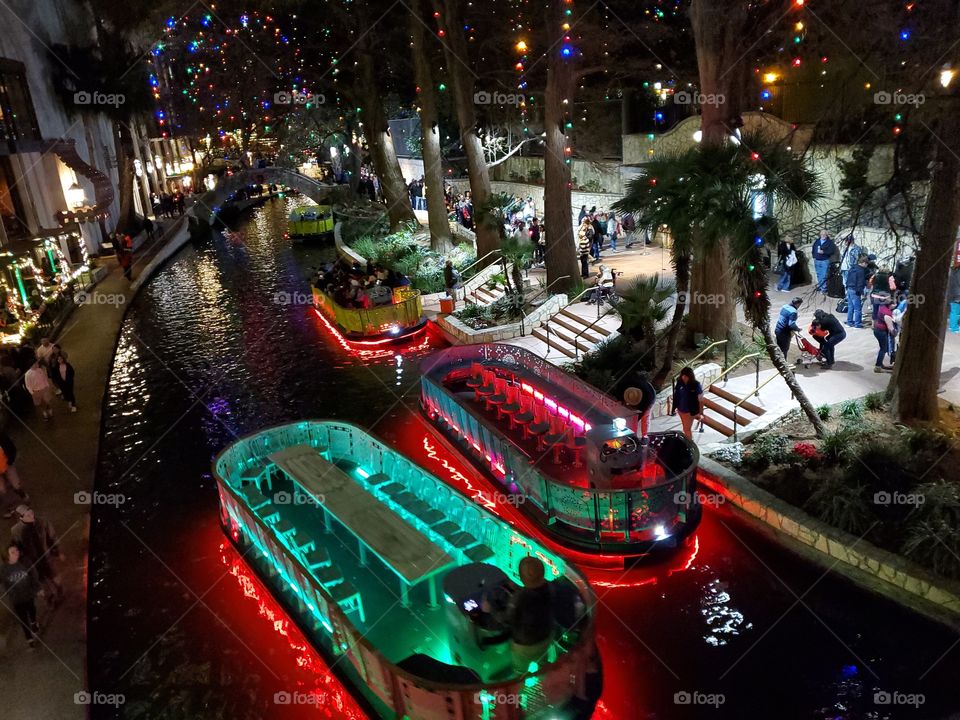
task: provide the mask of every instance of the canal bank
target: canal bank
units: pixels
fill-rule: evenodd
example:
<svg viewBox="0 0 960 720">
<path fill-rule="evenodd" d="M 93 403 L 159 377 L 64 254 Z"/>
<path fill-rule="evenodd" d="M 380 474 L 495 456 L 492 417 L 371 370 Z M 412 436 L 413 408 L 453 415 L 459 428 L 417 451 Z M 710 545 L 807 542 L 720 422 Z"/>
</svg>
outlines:
<svg viewBox="0 0 960 720">
<path fill-rule="evenodd" d="M 34 720 L 38 718 L 87 718 L 86 695 L 87 686 L 86 669 L 87 569 L 91 503 L 105 499 L 93 494 L 98 456 L 104 399 L 110 378 L 117 342 L 126 312 L 135 292 L 112 256 L 99 261 L 108 272 L 60 327 L 54 339 L 67 353 L 76 373 L 77 412 L 71 413 L 66 403 L 56 399 L 53 419 L 45 423 L 35 411 L 19 416 L 9 411 L 7 429 L 19 449 L 16 464 L 36 514 L 52 523 L 60 539 L 62 558 L 59 565 L 66 597 L 61 605 L 51 609 L 44 601 L 38 606 L 42 631 L 37 648 L 29 650 L 11 611 L 0 614 L 0 661 L 5 669 L 0 675 L 0 696 L 3 700 L 5 720 Z M 157 240 L 142 239 L 132 268 L 135 278 L 167 244 L 177 239 L 184 222 L 180 219 L 160 222 Z M 13 519 L 3 519 L 4 549 Z"/>
</svg>

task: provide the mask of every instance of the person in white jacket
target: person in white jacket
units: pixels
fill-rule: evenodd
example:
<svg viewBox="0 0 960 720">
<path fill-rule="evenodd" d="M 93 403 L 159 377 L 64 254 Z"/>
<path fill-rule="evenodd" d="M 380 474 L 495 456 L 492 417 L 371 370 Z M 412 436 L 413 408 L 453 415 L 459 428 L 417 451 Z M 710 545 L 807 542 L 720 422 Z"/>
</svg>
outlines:
<svg viewBox="0 0 960 720">
<path fill-rule="evenodd" d="M 35 406 L 41 410 L 44 420 L 49 420 L 53 414 L 51 402 L 53 397 L 52 386 L 46 370 L 41 365 L 38 358 L 25 375 L 24 382 L 33 399 Z"/>
</svg>

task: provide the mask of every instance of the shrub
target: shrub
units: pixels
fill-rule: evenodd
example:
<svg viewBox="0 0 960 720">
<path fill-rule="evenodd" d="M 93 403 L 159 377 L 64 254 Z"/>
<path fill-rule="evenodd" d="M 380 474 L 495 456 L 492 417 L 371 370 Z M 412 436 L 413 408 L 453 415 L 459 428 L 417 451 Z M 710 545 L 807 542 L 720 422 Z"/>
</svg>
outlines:
<svg viewBox="0 0 960 720">
<path fill-rule="evenodd" d="M 790 461 L 790 442 L 786 436 L 773 432 L 768 432 L 756 436 L 751 444 L 749 452 L 744 457 L 744 464 L 752 468 L 757 469 L 772 465 L 784 463 Z"/>
<path fill-rule="evenodd" d="M 719 462 L 726 462 L 735 466 L 741 464 L 743 457 L 744 445 L 740 441 L 732 444 L 725 444 L 712 451 L 710 454 L 713 459 Z"/>
<path fill-rule="evenodd" d="M 863 405 L 857 400 L 850 400 L 841 404 L 840 409 L 840 414 L 843 419 L 848 420 L 860 420 L 863 416 Z"/>
<path fill-rule="evenodd" d="M 942 519 L 933 519 L 920 521 L 910 526 L 901 547 L 903 554 L 924 565 L 936 573 L 949 578 L 960 579 L 960 526 L 951 525 Z"/>
<path fill-rule="evenodd" d="M 818 450 L 814 444 L 803 442 L 798 442 L 794 444 L 792 451 L 794 455 L 803 460 L 811 462 L 818 462 L 822 460 L 823 456 Z"/>
<path fill-rule="evenodd" d="M 617 336 L 599 343 L 592 351 L 583 355 L 579 361 L 575 363 L 573 369 L 576 375 L 593 386 L 619 399 L 635 371 L 652 370 L 652 364 L 648 362 L 649 356 L 637 354 L 629 337 Z"/>
<path fill-rule="evenodd" d="M 826 461 L 833 463 L 840 463 L 849 458 L 855 449 L 855 444 L 858 434 L 856 429 L 849 426 L 842 426 L 824 436 L 820 443 L 820 451 Z"/>
<path fill-rule="evenodd" d="M 829 404 L 825 404 L 816 408 L 817 416 L 823 421 L 827 421 L 831 418 L 832 409 Z"/>
<path fill-rule="evenodd" d="M 493 317 L 498 321 L 513 321 L 518 320 L 522 317 L 525 304 L 525 300 L 521 294 L 513 293 L 508 292 L 493 302 L 490 307 Z"/>
<path fill-rule="evenodd" d="M 864 397 L 864 408 L 868 411 L 880 411 L 884 409 L 886 404 L 885 393 L 879 392 L 869 394 Z"/>
<path fill-rule="evenodd" d="M 352 249 L 361 256 L 368 260 L 377 261 L 378 251 L 378 247 L 376 241 L 370 236 L 364 236 L 352 243 Z"/>
<path fill-rule="evenodd" d="M 831 475 L 824 479 L 810 496 L 804 507 L 816 517 L 827 524 L 858 536 L 863 534 L 875 521 L 865 489 L 861 484 L 848 482 L 839 476 Z"/>
</svg>

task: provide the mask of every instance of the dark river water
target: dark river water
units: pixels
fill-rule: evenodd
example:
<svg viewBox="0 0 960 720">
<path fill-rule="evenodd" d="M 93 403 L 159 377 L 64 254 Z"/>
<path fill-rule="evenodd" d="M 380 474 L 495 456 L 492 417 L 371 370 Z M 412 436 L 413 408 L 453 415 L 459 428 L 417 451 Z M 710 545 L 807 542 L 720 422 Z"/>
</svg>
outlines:
<svg viewBox="0 0 960 720">
<path fill-rule="evenodd" d="M 442 451 L 417 414 L 418 360 L 444 343 L 434 336 L 412 348 L 359 355 L 344 348 L 309 308 L 307 274 L 332 250 L 295 246 L 283 238 L 291 198 L 273 201 L 241 223 L 238 233 L 186 248 L 141 291 L 124 324 L 109 388 L 97 481 L 99 491 L 124 494 L 126 502 L 117 507 L 97 506 L 91 533 L 89 639 L 90 688 L 123 695 L 123 705 L 91 707 L 93 718 L 223 719 L 365 717 L 360 709 L 226 541 L 217 522 L 217 494 L 209 472 L 212 457 L 234 439 L 263 427 L 298 418 L 339 418 L 367 427 L 432 471 L 469 492 L 483 492 L 487 485 Z M 597 624 L 606 685 L 595 718 L 960 718 L 960 636 L 859 589 L 777 545 L 724 508 L 707 507 L 693 546 L 656 565 L 627 571 L 587 571 L 598 597 Z M 321 704 L 297 707 L 276 704 L 274 694 L 297 689 L 324 692 Z"/>
</svg>

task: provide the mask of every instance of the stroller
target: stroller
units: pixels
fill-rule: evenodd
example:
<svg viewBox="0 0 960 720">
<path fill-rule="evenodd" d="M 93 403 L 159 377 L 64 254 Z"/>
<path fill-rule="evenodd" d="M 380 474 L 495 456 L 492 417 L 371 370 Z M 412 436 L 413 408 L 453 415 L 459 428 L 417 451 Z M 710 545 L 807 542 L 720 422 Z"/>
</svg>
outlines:
<svg viewBox="0 0 960 720">
<path fill-rule="evenodd" d="M 805 370 L 814 362 L 824 365 L 826 361 L 822 354 L 822 346 L 798 333 L 795 336 L 797 346 L 800 352 L 798 362 Z"/>
</svg>

